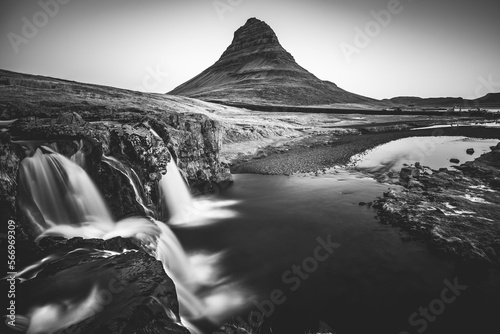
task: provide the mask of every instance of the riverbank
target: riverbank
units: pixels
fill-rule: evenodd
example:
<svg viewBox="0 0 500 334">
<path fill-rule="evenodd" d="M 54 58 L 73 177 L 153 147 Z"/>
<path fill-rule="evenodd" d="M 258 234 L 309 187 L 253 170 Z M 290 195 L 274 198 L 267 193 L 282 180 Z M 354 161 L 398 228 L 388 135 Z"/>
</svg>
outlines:
<svg viewBox="0 0 500 334">
<path fill-rule="evenodd" d="M 450 170 L 443 168 L 438 171 L 433 171 L 419 165 L 404 168 L 400 175 L 396 174 L 382 178 L 375 174 L 370 175 L 380 181 L 403 186 L 402 190 L 391 190 L 372 203 L 382 224 L 400 227 L 404 239 L 424 241 L 436 254 L 445 255 L 469 263 L 481 263 L 500 264 L 500 143 L 488 153 Z M 256 155 L 244 157 L 231 166 L 232 173 L 270 174 L 275 175 L 283 174 L 288 175 L 301 173 L 318 174 L 327 173 L 332 170 L 332 166 L 349 167 L 351 163 L 351 157 L 382 144 L 402 138 L 421 136 L 463 136 L 473 138 L 500 139 L 500 130 L 493 128 L 483 128 L 470 126 L 433 129 L 392 131 L 338 136 L 321 134 L 304 138 L 278 146 L 270 146 L 260 149 Z"/>
<path fill-rule="evenodd" d="M 404 186 L 403 190 L 391 190 L 373 203 L 381 223 L 400 227 L 405 234 L 405 238 L 422 240 L 433 250 L 440 254 L 446 254 L 467 263 L 488 263 L 500 266 L 500 142 L 489 152 L 472 161 L 462 164 L 454 170 L 442 169 L 430 173 L 420 166 L 403 168 L 396 182 Z"/>
<path fill-rule="evenodd" d="M 372 130 L 372 132 L 358 131 L 363 129 L 352 127 L 350 131 L 343 128 L 343 132 L 330 132 L 326 134 L 320 133 L 293 141 L 274 146 L 267 146 L 258 150 L 255 154 L 240 156 L 232 161 L 231 173 L 243 173 L 281 175 L 279 174 L 289 175 L 297 173 L 320 173 L 329 169 L 334 166 L 348 165 L 353 155 L 358 154 L 382 144 L 399 139 L 418 136 L 464 136 L 474 138 L 489 138 L 500 139 L 500 130 L 493 128 L 469 127 L 458 127 L 418 130 L 413 131 L 408 129 L 396 131 L 380 131 Z"/>
</svg>

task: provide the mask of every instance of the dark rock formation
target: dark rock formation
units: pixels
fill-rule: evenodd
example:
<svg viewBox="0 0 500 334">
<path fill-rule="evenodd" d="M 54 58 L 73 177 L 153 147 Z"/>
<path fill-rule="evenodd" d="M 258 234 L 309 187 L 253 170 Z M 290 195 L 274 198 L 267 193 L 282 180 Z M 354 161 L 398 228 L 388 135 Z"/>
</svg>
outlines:
<svg viewBox="0 0 500 334">
<path fill-rule="evenodd" d="M 79 138 L 94 138 L 96 142 L 89 145 L 93 147 L 101 145 L 103 154 L 109 154 L 110 136 L 109 129 L 118 128 L 120 124 L 126 124 L 124 131 L 116 130 L 126 135 L 131 126 L 135 128 L 134 132 L 144 133 L 150 126 L 158 133 L 168 148 L 173 148 L 180 168 L 184 170 L 190 184 L 197 185 L 209 182 L 227 181 L 232 179 L 228 168 L 218 160 L 224 130 L 220 124 L 207 116 L 211 112 L 222 110 L 220 106 L 187 98 L 135 92 L 115 88 L 72 82 L 56 79 L 22 74 L 0 70 L 0 79 L 5 81 L 0 98 L 0 120 L 20 119 L 13 132 L 12 139 L 25 139 L 40 138 L 44 140 L 67 140 L 72 141 Z M 197 179 L 199 174 L 206 175 L 208 180 Z M 152 163 L 145 159 L 143 163 Z M 150 174 L 146 167 L 145 174 Z M 145 138 L 147 144 L 149 139 Z"/>
<path fill-rule="evenodd" d="M 67 328 L 65 333 L 107 333 L 111 334 L 126 333 L 190 333 L 180 324 L 179 309 L 175 287 L 172 281 L 164 272 L 162 263 L 138 249 L 134 242 L 128 239 L 117 238 L 105 241 L 96 239 L 85 240 L 78 238 L 68 240 L 61 238 L 45 238 L 40 244 L 37 256 L 57 255 L 44 264 L 37 276 L 20 284 L 17 291 L 16 310 L 20 320 L 36 307 L 51 305 L 60 305 L 58 316 L 50 320 L 54 323 L 64 318 L 64 313 L 71 311 L 71 304 L 77 304 L 88 298 L 94 292 L 94 299 L 85 318 Z M 120 252 L 115 256 L 99 250 Z M 46 312 L 43 320 L 49 317 Z M 30 276 L 29 271 L 25 276 Z M 130 251 L 122 253 L 126 249 Z M 85 309 L 83 305 L 80 310 Z"/>
<path fill-rule="evenodd" d="M 206 184 L 233 181 L 228 166 L 220 161 L 219 157 L 224 130 L 220 124 L 205 115 L 207 108 L 213 111 L 221 107 L 184 98 L 154 96 L 107 87 L 89 85 L 48 78 L 25 75 L 0 70 L 0 75 L 6 82 L 0 100 L 0 119 L 19 118 L 8 128 L 3 129 L 0 140 L 2 147 L 2 189 L 0 193 L 2 205 L 6 207 L 10 218 L 15 218 L 16 178 L 19 161 L 42 145 L 55 145 L 57 151 L 69 158 L 77 153 L 83 157 L 82 166 L 98 185 L 117 219 L 136 214 L 144 215 L 145 209 L 137 201 L 129 180 L 121 173 L 102 161 L 102 155 L 114 157 L 123 164 L 123 168 L 137 175 L 144 204 L 154 211 L 159 200 L 157 182 L 166 171 L 166 165 L 171 159 L 171 152 L 191 187 L 202 187 Z M 22 206 L 29 205 L 29 198 L 21 196 L 25 201 Z"/>
<path fill-rule="evenodd" d="M 420 169 L 419 169 L 416 167 L 403 167 L 400 172 L 400 179 L 405 182 L 409 182 L 411 178 L 413 178 L 418 179 L 420 176 Z"/>
<path fill-rule="evenodd" d="M 275 33 L 266 23 L 255 18 L 251 18 L 235 32 L 233 41 L 217 62 L 197 76 L 171 91 L 169 94 L 186 96 L 209 101 L 215 101 L 225 103 L 240 103 L 252 105 L 311 105 L 345 103 L 376 104 L 376 100 L 351 93 L 340 88 L 332 82 L 322 81 L 296 63 L 292 55 L 281 46 Z"/>
<path fill-rule="evenodd" d="M 16 269 L 22 269 L 49 255 L 52 259 L 42 265 L 36 278 L 31 279 L 33 272 L 29 273 L 16 296 L 17 312 L 22 328 L 24 315 L 35 307 L 50 305 L 57 316 L 53 323 L 64 318 L 64 312 L 71 310 L 71 305 L 85 301 L 94 291 L 101 300 L 93 303 L 92 315 L 67 329 L 67 333 L 189 333 L 179 322 L 178 305 L 174 284 L 164 272 L 162 264 L 146 253 L 132 241 L 119 238 L 105 241 L 94 240 L 51 238 L 42 239 L 39 245 L 32 241 L 41 233 L 38 227 L 47 225 L 22 179 L 23 173 L 19 168 L 21 161 L 39 149 L 46 154 L 56 151 L 78 163 L 97 184 L 116 220 L 133 215 L 158 215 L 160 203 L 158 181 L 167 172 L 166 165 L 174 158 L 191 186 L 211 185 L 217 182 L 227 183 L 233 180 L 226 165 L 219 160 L 223 130 L 219 123 L 206 115 L 217 110 L 219 106 L 190 99 L 147 94 L 47 78 L 0 71 L 1 90 L 0 101 L 0 120 L 10 120 L 0 122 L 0 203 L 1 233 L 5 235 L 9 219 L 16 224 Z M 122 287 L 116 293 L 107 288 L 112 279 Z M 0 333 L 10 330 L 2 326 Z M 110 250 L 121 254 L 112 256 Z"/>
<path fill-rule="evenodd" d="M 400 227 L 412 236 L 426 241 L 431 248 L 441 253 L 449 254 L 465 262 L 478 262 L 500 264 L 500 198 L 500 193 L 491 189 L 500 190 L 500 151 L 493 146 L 493 151 L 485 154 L 475 160 L 456 167 L 456 171 L 444 169 L 431 173 L 425 173 L 419 176 L 418 181 L 409 178 L 407 183 L 401 182 L 407 188 L 401 191 L 392 190 L 384 194 L 383 198 L 375 201 L 374 206 L 378 211 L 378 215 L 382 222 Z M 410 174 L 407 167 L 402 174 L 406 175 Z M 418 186 L 412 183 L 418 182 Z"/>
<path fill-rule="evenodd" d="M 2 189 L 0 192 L 0 206 L 2 209 L 0 214 L 2 215 L 2 222 L 16 217 L 16 212 L 15 201 L 17 194 L 17 177 L 20 160 L 22 156 L 22 151 L 19 146 L 9 142 L 7 134 L 0 132 L 0 188 Z"/>
</svg>

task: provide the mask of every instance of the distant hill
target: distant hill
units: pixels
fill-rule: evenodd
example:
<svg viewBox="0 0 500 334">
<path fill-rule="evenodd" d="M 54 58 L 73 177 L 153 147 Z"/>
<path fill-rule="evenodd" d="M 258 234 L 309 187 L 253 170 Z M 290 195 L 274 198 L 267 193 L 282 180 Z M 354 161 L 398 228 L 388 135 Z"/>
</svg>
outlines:
<svg viewBox="0 0 500 334">
<path fill-rule="evenodd" d="M 186 96 L 203 100 L 232 104 L 301 106 L 308 105 L 356 104 L 366 106 L 379 106 L 379 101 L 343 90 L 334 83 L 321 80 L 296 63 L 292 55 L 281 46 L 276 35 L 269 25 L 262 21 L 255 18 L 251 18 L 235 32 L 233 41 L 217 62 L 192 79 L 172 90 L 169 94 Z"/>
<path fill-rule="evenodd" d="M 500 108 L 500 93 L 490 93 L 477 99 L 466 99 L 459 97 L 448 97 L 426 98 L 408 96 L 404 97 L 398 97 L 382 100 L 385 103 L 391 103 L 404 106 L 426 107 L 429 108 L 435 107 L 446 108 L 450 108 L 454 106 L 461 106 L 464 108 L 473 108 L 477 107 L 486 108 Z"/>
</svg>

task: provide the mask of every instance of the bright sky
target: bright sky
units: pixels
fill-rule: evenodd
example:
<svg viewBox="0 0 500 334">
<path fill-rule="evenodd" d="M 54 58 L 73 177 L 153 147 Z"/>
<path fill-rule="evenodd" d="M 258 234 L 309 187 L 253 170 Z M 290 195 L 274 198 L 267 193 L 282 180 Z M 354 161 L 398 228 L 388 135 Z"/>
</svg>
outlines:
<svg viewBox="0 0 500 334">
<path fill-rule="evenodd" d="M 274 29 L 283 47 L 293 55 L 298 63 L 321 79 L 331 81 L 351 92 L 380 99 L 398 96 L 459 96 L 474 98 L 492 91 L 500 92 L 500 25 L 498 0 L 459 1 L 455 0 L 399 0 L 332 0 L 124 0 L 2 0 L 0 4 L 1 37 L 0 42 L 0 68 L 14 71 L 131 89 L 164 93 L 183 83 L 217 61 L 232 40 L 234 31 L 252 17 L 264 20 Z M 370 11 L 390 13 L 390 17 L 380 14 L 382 24 L 378 23 Z M 50 15 L 43 14 L 43 6 Z M 369 40 L 360 36 L 360 30 Z"/>
</svg>

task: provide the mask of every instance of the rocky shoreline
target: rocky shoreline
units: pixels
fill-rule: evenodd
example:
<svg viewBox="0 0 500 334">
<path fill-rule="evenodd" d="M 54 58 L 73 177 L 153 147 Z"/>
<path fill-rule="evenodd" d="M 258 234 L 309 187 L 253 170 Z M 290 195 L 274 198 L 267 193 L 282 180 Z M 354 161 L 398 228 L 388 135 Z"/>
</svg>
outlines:
<svg viewBox="0 0 500 334">
<path fill-rule="evenodd" d="M 399 180 L 392 181 L 404 186 L 404 190 L 394 190 L 384 193 L 384 197 L 374 201 L 373 206 L 377 211 L 381 223 L 400 227 L 405 233 L 407 238 L 422 240 L 433 250 L 440 254 L 445 254 L 465 263 L 486 263 L 500 266 L 500 143 L 491 148 L 491 152 L 484 154 L 473 161 L 464 163 L 453 170 L 443 168 L 438 171 L 429 171 L 416 162 L 414 166 L 404 167 L 399 175 Z"/>
<path fill-rule="evenodd" d="M 455 127 L 438 129 L 408 130 L 407 125 L 401 123 L 402 129 L 395 131 L 392 127 L 387 129 L 382 126 L 364 127 L 343 128 L 336 131 L 332 130 L 326 134 L 318 134 L 278 145 L 271 145 L 261 148 L 254 154 L 238 157 L 231 162 L 231 172 L 237 174 L 249 173 L 253 174 L 288 175 L 300 173 L 311 173 L 320 174 L 334 166 L 349 166 L 352 156 L 394 140 L 416 136 L 464 136 L 474 138 L 493 138 L 500 139 L 500 133 L 497 129 L 466 127 Z"/>
<path fill-rule="evenodd" d="M 450 170 L 445 168 L 435 171 L 423 167 L 417 162 L 412 166 L 403 168 L 400 174 L 388 172 L 383 175 L 370 175 L 381 182 L 404 186 L 403 190 L 391 190 L 372 202 L 359 204 L 373 206 L 381 223 L 401 227 L 403 239 L 424 241 L 436 254 L 449 256 L 461 262 L 500 265 L 500 143 L 488 153 Z M 472 127 L 453 127 L 438 129 L 364 132 L 364 134 L 351 134 L 347 133 L 312 136 L 278 146 L 268 146 L 261 149 L 254 155 L 245 156 L 235 160 L 231 168 L 232 173 L 279 174 L 291 175 L 298 174 L 320 175 L 332 171 L 332 166 L 339 168 L 351 168 L 352 156 L 393 140 L 416 136 L 464 136 L 474 138 L 500 138 L 499 129 Z"/>
</svg>

